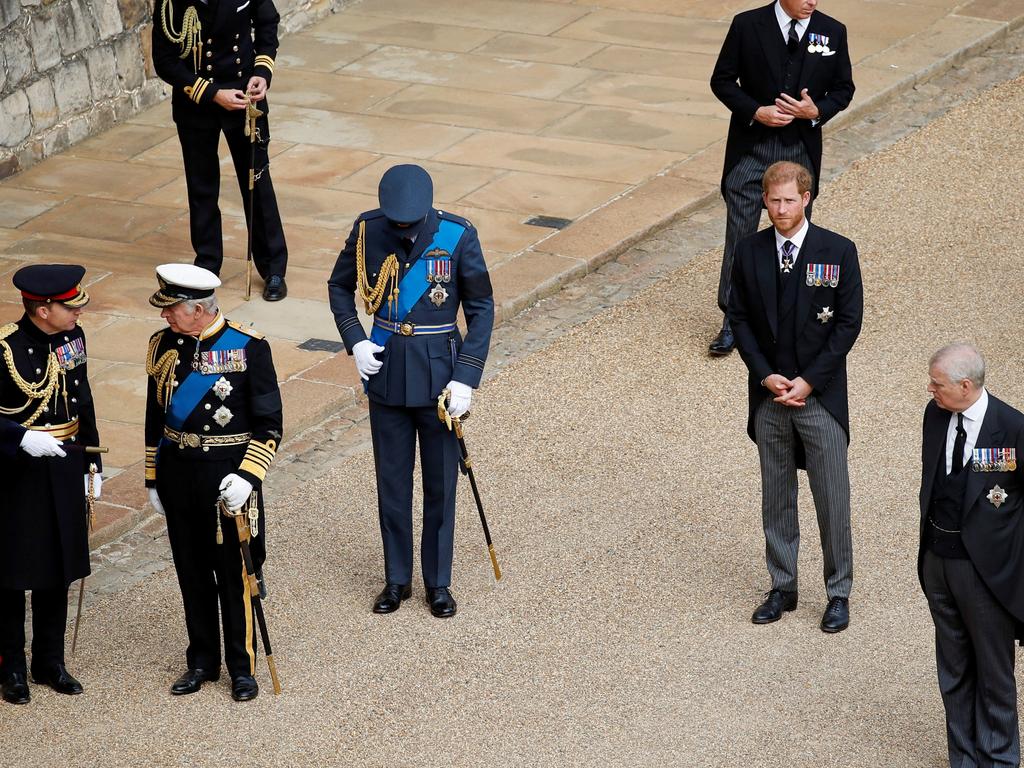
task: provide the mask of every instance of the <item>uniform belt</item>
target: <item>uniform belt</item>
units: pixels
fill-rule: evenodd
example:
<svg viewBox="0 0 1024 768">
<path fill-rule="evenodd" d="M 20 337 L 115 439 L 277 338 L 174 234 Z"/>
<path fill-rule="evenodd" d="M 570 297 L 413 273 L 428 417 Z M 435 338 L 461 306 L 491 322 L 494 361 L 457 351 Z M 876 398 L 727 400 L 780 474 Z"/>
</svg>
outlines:
<svg viewBox="0 0 1024 768">
<path fill-rule="evenodd" d="M 79 433 L 79 422 L 77 417 L 70 422 L 54 425 L 50 424 L 44 425 L 37 425 L 27 426 L 29 430 L 45 432 L 60 440 L 72 438 Z"/>
<path fill-rule="evenodd" d="M 395 334 L 406 336 L 413 336 L 452 333 L 456 328 L 458 324 L 454 321 L 449 323 L 437 325 L 431 325 L 415 324 L 408 322 L 394 322 L 385 320 L 377 316 L 374 316 L 374 325 Z"/>
<path fill-rule="evenodd" d="M 243 445 L 249 442 L 253 434 L 249 432 L 224 435 L 202 435 L 194 433 L 186 433 L 177 431 L 165 426 L 164 431 L 164 437 L 171 442 L 176 444 L 181 448 L 204 448 Z"/>
</svg>

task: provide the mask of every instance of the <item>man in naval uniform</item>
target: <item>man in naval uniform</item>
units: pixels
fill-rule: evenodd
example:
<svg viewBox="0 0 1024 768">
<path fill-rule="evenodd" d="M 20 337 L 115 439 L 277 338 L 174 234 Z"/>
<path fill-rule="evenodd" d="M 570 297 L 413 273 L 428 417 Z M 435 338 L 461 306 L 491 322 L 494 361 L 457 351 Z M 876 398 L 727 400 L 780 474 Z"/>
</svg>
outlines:
<svg viewBox="0 0 1024 768">
<path fill-rule="evenodd" d="M 219 142 L 222 131 L 231 154 L 248 224 L 251 220 L 253 262 L 265 283 L 263 299 L 274 302 L 286 297 L 287 248 L 269 169 L 268 148 L 270 137 L 266 96 L 273 75 L 278 45 L 279 14 L 271 0 L 156 0 L 152 28 L 152 57 L 157 74 L 172 87 L 172 112 L 182 151 L 189 204 L 191 241 L 195 252 L 195 264 L 219 274 L 223 258 L 221 215 L 218 203 L 220 187 Z M 247 106 L 251 101 L 263 114 L 257 119 L 255 145 L 246 132 Z M 254 171 L 253 188 L 250 194 L 250 167 Z"/>
<path fill-rule="evenodd" d="M 90 298 L 80 285 L 86 269 L 77 265 L 37 265 L 20 268 L 12 278 L 20 292 L 26 312 L 19 321 L 0 328 L 0 452 L 5 459 L 0 466 L 0 483 L 5 493 L 0 517 L 0 692 L 7 703 L 24 704 L 30 701 L 25 650 L 26 591 L 32 592 L 32 678 L 62 694 L 80 694 L 84 688 L 65 668 L 64 649 L 69 584 L 90 574 L 87 499 L 90 463 L 97 465 L 92 487 L 94 498 L 101 496 L 100 456 L 84 454 L 80 447 L 98 445 L 95 411 L 87 374 L 85 336 L 77 321 Z"/>
<path fill-rule="evenodd" d="M 218 308 L 214 290 L 221 282 L 212 272 L 192 265 L 166 264 L 157 268 L 160 289 L 149 299 L 170 326 L 151 336 L 147 359 L 148 386 L 145 431 L 146 453 L 146 484 L 153 507 L 167 518 L 168 535 L 183 601 L 188 642 L 185 671 L 171 687 L 172 695 L 194 694 L 205 682 L 218 680 L 221 664 L 218 602 L 224 626 L 224 658 L 237 702 L 256 698 L 254 616 L 246 590 L 238 534 L 233 520 L 218 511 L 219 499 L 232 511 L 258 506 L 251 547 L 257 572 L 265 559 L 265 527 L 261 485 L 282 438 L 282 404 L 269 343 L 255 330 L 227 321 Z"/>
<path fill-rule="evenodd" d="M 410 594 L 413 568 L 412 477 L 418 435 L 424 496 L 421 566 L 428 604 L 434 617 L 453 617 L 458 606 L 450 591 L 459 451 L 455 437 L 437 417 L 437 401 L 444 389 L 449 392 L 448 412 L 458 418 L 469 410 L 473 388 L 479 386 L 488 350 L 494 315 L 492 288 L 476 230 L 466 219 L 432 208 L 432 179 L 421 166 L 398 164 L 384 173 L 379 186 L 380 208 L 359 215 L 328 281 L 330 303 L 341 338 L 356 364 L 367 394 L 375 461 L 379 516 L 384 549 L 386 586 L 373 603 L 375 613 L 393 613 Z M 357 316 L 355 297 L 360 296 L 374 322 L 369 340 Z M 466 320 L 466 337 L 461 335 L 455 322 L 460 304 Z"/>
<path fill-rule="evenodd" d="M 948 756 L 950 766 L 1020 766 L 1020 752 L 1014 639 L 1024 639 L 1024 463 L 1024 415 L 985 390 L 985 360 L 973 344 L 955 343 L 938 350 L 930 359 L 928 390 L 932 397 L 925 410 L 923 426 L 918 573 L 934 621 L 938 682 L 945 709 Z"/>
</svg>

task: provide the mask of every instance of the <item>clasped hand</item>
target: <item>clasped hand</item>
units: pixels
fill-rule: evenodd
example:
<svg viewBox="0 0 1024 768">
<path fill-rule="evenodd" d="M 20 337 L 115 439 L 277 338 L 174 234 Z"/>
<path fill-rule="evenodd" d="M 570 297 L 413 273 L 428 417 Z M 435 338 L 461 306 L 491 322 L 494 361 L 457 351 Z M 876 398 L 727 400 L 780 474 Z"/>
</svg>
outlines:
<svg viewBox="0 0 1024 768">
<path fill-rule="evenodd" d="M 764 381 L 764 386 L 775 396 L 773 401 L 791 407 L 802 407 L 806 405 L 806 398 L 812 393 L 813 387 L 801 377 L 791 380 L 780 374 L 770 374 Z"/>
</svg>

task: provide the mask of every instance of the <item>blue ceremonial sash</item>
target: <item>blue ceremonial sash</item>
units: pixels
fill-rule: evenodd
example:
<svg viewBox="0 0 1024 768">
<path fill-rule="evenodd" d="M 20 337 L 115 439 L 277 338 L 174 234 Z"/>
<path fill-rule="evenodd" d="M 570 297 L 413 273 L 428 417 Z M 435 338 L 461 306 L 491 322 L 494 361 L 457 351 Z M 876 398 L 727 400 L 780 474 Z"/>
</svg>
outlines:
<svg viewBox="0 0 1024 768">
<path fill-rule="evenodd" d="M 422 257 L 412 264 L 399 284 L 399 294 L 396 315 L 384 318 L 394 322 L 402 322 L 426 292 L 430 284 L 427 280 L 428 260 Z M 462 225 L 446 219 L 442 219 L 432 241 L 423 253 L 439 249 L 452 254 L 466 228 Z M 384 346 L 387 340 L 394 332 L 375 325 L 372 329 L 370 339 L 379 346 Z"/>
<path fill-rule="evenodd" d="M 165 420 L 166 425 L 175 430 L 180 430 L 185 421 L 220 376 L 220 372 L 204 374 L 194 370 L 175 388 Z M 222 335 L 208 351 L 244 348 L 252 337 L 228 326 Z"/>
</svg>

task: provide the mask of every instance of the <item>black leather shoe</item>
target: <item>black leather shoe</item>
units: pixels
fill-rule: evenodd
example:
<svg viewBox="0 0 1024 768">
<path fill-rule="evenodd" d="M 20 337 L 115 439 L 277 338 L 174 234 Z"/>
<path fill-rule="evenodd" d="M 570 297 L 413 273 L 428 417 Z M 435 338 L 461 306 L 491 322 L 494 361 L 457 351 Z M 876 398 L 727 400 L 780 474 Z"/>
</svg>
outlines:
<svg viewBox="0 0 1024 768">
<path fill-rule="evenodd" d="M 205 670 L 196 668 L 198 669 L 189 669 L 178 678 L 170 687 L 170 693 L 174 695 L 184 695 L 196 693 L 201 689 L 203 683 L 216 681 L 219 677 L 219 673 Z"/>
<path fill-rule="evenodd" d="M 374 613 L 383 614 L 390 613 L 398 610 L 403 600 L 408 599 L 411 595 L 411 588 L 409 585 L 387 584 L 375 600 L 372 609 Z"/>
<path fill-rule="evenodd" d="M 728 322 L 729 321 L 725 321 L 721 330 L 714 340 L 709 346 L 708 351 L 710 356 L 725 356 L 731 353 L 735 346 L 735 342 L 734 335 Z"/>
<path fill-rule="evenodd" d="M 31 697 L 25 673 L 15 672 L 7 676 L 0 684 L 0 694 L 5 702 L 18 705 L 29 703 Z"/>
<path fill-rule="evenodd" d="M 283 300 L 287 295 L 287 286 L 283 277 L 278 275 L 272 275 L 266 281 L 262 296 L 264 300 L 270 302 Z"/>
<path fill-rule="evenodd" d="M 849 607 L 847 598 L 833 597 L 829 601 L 822 618 L 820 627 L 823 632 L 830 633 L 836 633 L 842 631 L 848 627 L 849 623 Z"/>
<path fill-rule="evenodd" d="M 426 593 L 426 601 L 430 608 L 432 615 L 439 618 L 446 618 L 456 615 L 457 605 L 454 598 L 447 587 L 439 587 L 437 588 L 427 588 Z"/>
<path fill-rule="evenodd" d="M 753 613 L 751 620 L 753 624 L 768 624 L 779 620 L 784 612 L 796 610 L 798 599 L 798 593 L 794 591 L 786 591 L 773 589 L 765 595 L 766 599 Z"/>
<path fill-rule="evenodd" d="M 257 698 L 259 691 L 259 687 L 255 678 L 248 675 L 243 675 L 232 679 L 232 698 L 236 701 L 247 701 Z"/>
<path fill-rule="evenodd" d="M 63 664 L 58 664 L 38 674 L 34 670 L 32 675 L 34 682 L 47 685 L 57 692 L 66 695 L 75 695 L 83 693 L 83 686 L 69 673 Z"/>
</svg>

